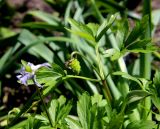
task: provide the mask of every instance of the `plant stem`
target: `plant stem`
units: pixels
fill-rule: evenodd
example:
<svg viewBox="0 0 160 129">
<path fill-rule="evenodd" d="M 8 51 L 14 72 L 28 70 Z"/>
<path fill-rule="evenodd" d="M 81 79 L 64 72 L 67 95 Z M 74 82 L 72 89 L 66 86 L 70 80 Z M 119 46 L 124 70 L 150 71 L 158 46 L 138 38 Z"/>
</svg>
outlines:
<svg viewBox="0 0 160 129">
<path fill-rule="evenodd" d="M 146 78 L 146 79 L 150 79 L 151 73 L 151 53 L 146 53 L 148 54 L 141 54 L 140 57 L 140 74 L 141 72 L 140 76 Z M 143 16 L 148 15 L 149 17 L 148 21 L 145 21 L 149 23 L 148 24 L 147 29 L 145 33 L 144 38 L 151 38 L 151 0 L 143 0 Z M 151 101 L 150 97 L 146 97 L 148 98 L 145 98 L 143 105 L 146 109 L 150 110 L 151 106 Z M 148 115 L 149 112 L 146 110 L 142 110 L 142 119 L 146 119 L 151 120 L 151 115 Z M 145 86 L 144 89 L 145 91 Z"/>
<path fill-rule="evenodd" d="M 73 75 L 65 75 L 67 76 L 63 77 L 63 81 L 64 80 L 72 78 L 76 78 L 90 81 L 96 82 L 100 82 L 100 80 L 96 79 L 94 79 L 86 77 Z"/>
<path fill-rule="evenodd" d="M 47 116 L 50 124 L 52 128 L 53 126 L 52 120 L 46 106 L 44 100 L 43 102 L 43 97 L 42 96 L 39 88 L 35 85 L 37 91 L 42 103 Z"/>
<path fill-rule="evenodd" d="M 95 48 L 97 59 L 99 67 L 98 65 L 99 69 L 100 73 L 99 71 L 100 75 L 101 81 L 102 82 L 103 88 L 106 93 L 105 95 L 109 105 L 111 105 L 112 97 L 110 90 L 106 82 L 103 70 L 103 66 L 101 61 L 101 57 L 100 56 L 98 42 Z"/>
</svg>

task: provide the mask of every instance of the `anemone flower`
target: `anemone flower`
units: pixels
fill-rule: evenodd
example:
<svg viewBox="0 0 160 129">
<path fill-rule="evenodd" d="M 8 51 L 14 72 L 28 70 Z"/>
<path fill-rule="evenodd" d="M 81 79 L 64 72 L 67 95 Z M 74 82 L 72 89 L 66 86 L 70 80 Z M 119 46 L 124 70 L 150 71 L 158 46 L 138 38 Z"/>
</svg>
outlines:
<svg viewBox="0 0 160 129">
<path fill-rule="evenodd" d="M 24 86 L 28 86 L 27 82 L 28 80 L 32 80 L 35 85 L 40 88 L 43 88 L 43 86 L 38 83 L 36 79 L 36 74 L 35 76 L 36 71 L 42 67 L 50 67 L 52 66 L 48 63 L 44 63 L 36 65 L 35 65 L 32 63 L 28 62 L 25 66 L 23 66 L 19 72 L 19 76 L 18 74 L 17 77 L 21 84 L 26 85 Z"/>
</svg>

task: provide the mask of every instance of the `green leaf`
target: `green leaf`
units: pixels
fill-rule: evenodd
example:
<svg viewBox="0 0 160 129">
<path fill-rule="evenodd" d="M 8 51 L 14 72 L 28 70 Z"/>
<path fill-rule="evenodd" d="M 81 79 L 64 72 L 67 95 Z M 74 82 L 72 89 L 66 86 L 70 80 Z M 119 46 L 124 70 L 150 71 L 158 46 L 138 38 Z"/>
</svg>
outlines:
<svg viewBox="0 0 160 129">
<path fill-rule="evenodd" d="M 104 56 L 106 57 L 110 57 L 112 61 L 114 60 L 118 60 L 116 59 L 120 58 L 121 54 L 119 50 L 112 48 L 110 49 L 109 49 L 104 52 Z"/>
<path fill-rule="evenodd" d="M 17 124 L 12 126 L 13 127 L 8 128 L 11 129 L 24 129 L 24 126 L 27 124 L 28 120 L 27 119 L 20 122 L 17 122 Z"/>
<path fill-rule="evenodd" d="M 55 128 L 48 126 L 42 126 L 38 129 L 55 129 Z"/>
<path fill-rule="evenodd" d="M 113 115 L 106 128 L 107 129 L 120 129 L 123 123 L 124 119 L 124 114 L 122 113 L 118 113 L 120 114 L 113 114 Z"/>
<path fill-rule="evenodd" d="M 128 124 L 126 128 L 127 129 L 152 129 L 156 127 L 155 123 L 153 121 L 145 120 L 146 121 L 142 120 L 140 121 L 134 121 Z"/>
<path fill-rule="evenodd" d="M 90 118 L 89 114 L 89 110 L 91 106 L 91 99 L 89 95 L 85 92 L 85 93 L 82 94 L 84 95 L 81 95 L 77 104 L 77 111 L 79 118 L 81 124 L 84 129 L 89 129 Z"/>
<path fill-rule="evenodd" d="M 72 117 L 68 117 L 64 119 L 67 121 L 67 125 L 68 124 L 70 129 L 82 129 L 81 125 L 80 125 L 79 121 L 76 120 L 71 118 Z"/>
<path fill-rule="evenodd" d="M 103 97 L 103 96 L 99 94 L 93 94 L 95 95 L 91 97 L 92 105 L 96 104 L 100 107 L 105 107 L 107 105 L 107 101 L 101 98 Z"/>
<path fill-rule="evenodd" d="M 71 29 L 66 29 L 69 31 L 72 33 L 73 33 L 89 41 L 90 41 L 90 40 L 94 42 L 95 40 L 92 30 L 86 25 L 82 23 L 78 22 L 73 19 L 69 18 L 69 20 L 68 20 L 71 25 Z"/>
<path fill-rule="evenodd" d="M 132 110 L 136 108 L 139 103 L 147 97 L 151 95 L 152 94 L 146 91 L 140 90 L 134 90 L 132 91 L 131 91 L 128 93 L 123 105 L 125 105 L 125 109 L 124 107 L 125 111 L 125 113 L 128 114 L 132 113 Z"/>
<path fill-rule="evenodd" d="M 83 33 L 90 34 L 92 37 L 93 35 L 93 33 L 91 29 L 86 25 L 73 19 L 69 18 L 68 20 L 70 24 L 72 29 L 76 31 L 85 32 Z"/>
<path fill-rule="evenodd" d="M 49 62 L 53 62 L 53 52 L 47 47 L 43 44 L 39 44 L 29 49 L 29 53 L 33 54 L 33 55 L 37 56 L 37 55 L 42 57 L 43 58 L 47 61 Z M 27 30 L 22 30 L 22 31 L 18 39 L 21 43 L 27 46 L 31 44 L 32 43 L 34 42 L 32 41 L 36 41 L 40 38 L 37 37 Z"/>
<path fill-rule="evenodd" d="M 53 70 L 55 69 L 46 68 L 44 67 L 40 69 L 36 72 L 36 76 L 37 80 L 39 83 L 45 85 L 43 86 L 48 86 L 53 87 L 55 85 L 56 81 L 57 80 L 62 79 L 62 77 L 61 73 L 59 73 L 55 71 Z"/>
<path fill-rule="evenodd" d="M 150 39 L 145 39 L 143 40 L 139 40 L 132 43 L 125 48 L 125 50 L 126 48 L 128 52 L 134 52 L 138 53 L 139 52 L 144 53 L 153 52 L 158 49 L 157 48 L 153 43 L 152 43 Z"/>
<path fill-rule="evenodd" d="M 143 36 L 147 27 L 147 22 L 146 22 L 148 19 L 148 17 L 143 17 L 141 21 L 136 23 L 136 25 L 130 33 L 128 37 L 127 38 L 124 43 L 125 47 L 136 41 L 139 37 Z"/>
<path fill-rule="evenodd" d="M 60 20 L 59 18 L 51 14 L 44 12 L 37 10 L 39 11 L 30 11 L 27 13 L 38 18 L 52 25 L 58 26 L 57 25 L 59 24 Z"/>
<path fill-rule="evenodd" d="M 123 43 L 124 43 L 128 33 L 129 29 L 128 19 L 126 19 L 122 22 L 121 20 L 117 30 L 115 31 L 117 31 L 116 36 L 117 42 L 119 46 L 120 49 L 123 48 Z"/>
<path fill-rule="evenodd" d="M 115 20 L 117 15 L 112 15 L 105 20 L 104 21 L 100 26 L 98 29 L 96 36 L 96 40 L 97 42 L 101 39 L 104 34 L 106 34 L 106 32 L 111 26 Z"/>
<path fill-rule="evenodd" d="M 21 27 L 29 28 L 34 29 L 42 29 L 55 30 L 61 30 L 62 32 L 63 26 L 58 25 L 54 25 L 43 22 L 28 22 L 26 23 L 21 24 Z"/>
<path fill-rule="evenodd" d="M 103 129 L 104 128 L 103 121 L 103 117 L 105 116 L 106 112 L 106 108 L 104 108 L 108 105 L 107 104 L 106 100 L 103 100 L 101 95 L 97 94 L 93 96 L 92 95 L 92 99 L 86 92 L 81 95 L 77 104 L 77 111 L 80 123 L 81 123 L 83 129 L 95 129 L 99 128 Z"/>
<path fill-rule="evenodd" d="M 99 25 L 95 23 L 88 23 L 87 26 L 88 27 L 92 30 L 93 36 L 95 37 L 99 27 Z"/>
<path fill-rule="evenodd" d="M 35 119 L 37 119 L 43 122 L 44 123 L 48 123 L 49 121 L 47 117 L 42 115 L 36 114 L 35 117 Z"/>
<path fill-rule="evenodd" d="M 158 71 L 156 71 L 153 79 L 153 82 L 156 88 L 160 88 L 160 72 Z"/>
<path fill-rule="evenodd" d="M 65 75 L 65 72 L 64 71 L 58 64 L 54 63 L 52 65 L 52 69 L 53 71 L 62 75 Z"/>
<path fill-rule="evenodd" d="M 5 39 L 13 36 L 17 34 L 16 33 L 10 29 L 9 28 L 1 27 L 0 28 L 0 40 L 3 39 Z"/>
<path fill-rule="evenodd" d="M 124 78 L 134 81 L 138 83 L 141 88 L 142 86 L 142 85 L 138 78 L 132 76 L 127 73 L 119 71 L 111 73 L 114 75 L 119 75 L 123 77 Z"/>
<path fill-rule="evenodd" d="M 151 98 L 153 103 L 157 108 L 160 112 L 160 72 L 158 71 L 156 71 L 156 72 L 153 79 L 153 86 L 152 84 L 149 88 L 151 93 L 152 93 Z"/>
<path fill-rule="evenodd" d="M 58 100 L 56 99 L 52 100 L 51 102 L 48 111 L 49 109 L 49 113 L 51 117 L 52 121 L 53 122 L 55 127 L 59 124 L 61 124 L 61 122 L 63 122 L 65 118 L 66 118 L 70 111 L 72 106 L 71 102 L 66 103 L 66 98 L 64 96 L 60 96 Z"/>
<path fill-rule="evenodd" d="M 130 104 L 138 101 L 138 102 L 146 97 L 151 95 L 149 92 L 141 90 L 132 90 L 134 91 L 130 91 L 127 95 L 127 101 L 128 99 L 127 104 Z"/>
<path fill-rule="evenodd" d="M 0 72 L 2 70 L 4 65 L 10 57 L 12 53 L 12 48 L 8 49 L 5 53 L 0 59 Z"/>
</svg>

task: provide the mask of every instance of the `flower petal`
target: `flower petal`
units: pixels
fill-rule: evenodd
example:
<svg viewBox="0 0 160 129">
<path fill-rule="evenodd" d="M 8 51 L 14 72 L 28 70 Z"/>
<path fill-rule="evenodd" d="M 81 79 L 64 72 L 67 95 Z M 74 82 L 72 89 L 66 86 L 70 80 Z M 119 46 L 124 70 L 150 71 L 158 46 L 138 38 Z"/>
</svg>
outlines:
<svg viewBox="0 0 160 129">
<path fill-rule="evenodd" d="M 27 81 L 32 78 L 33 78 L 33 75 L 29 73 L 25 73 L 25 75 L 21 76 L 21 78 L 19 78 L 21 84 L 25 85 L 25 86 L 28 86 Z M 19 77 L 20 77 L 20 76 Z"/>
<path fill-rule="evenodd" d="M 37 82 L 36 77 L 36 75 L 34 75 L 33 78 L 32 78 L 35 85 L 40 88 L 43 88 L 43 86 Z"/>
</svg>

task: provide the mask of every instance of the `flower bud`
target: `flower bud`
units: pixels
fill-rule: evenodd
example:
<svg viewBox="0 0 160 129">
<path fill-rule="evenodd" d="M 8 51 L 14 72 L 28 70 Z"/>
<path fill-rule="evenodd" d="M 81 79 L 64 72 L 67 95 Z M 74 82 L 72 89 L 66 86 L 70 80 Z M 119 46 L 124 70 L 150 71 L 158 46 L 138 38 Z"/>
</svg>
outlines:
<svg viewBox="0 0 160 129">
<path fill-rule="evenodd" d="M 74 58 L 70 60 L 65 63 L 67 68 L 71 69 L 77 76 L 79 74 L 81 69 L 80 62 L 75 58 Z"/>
</svg>

